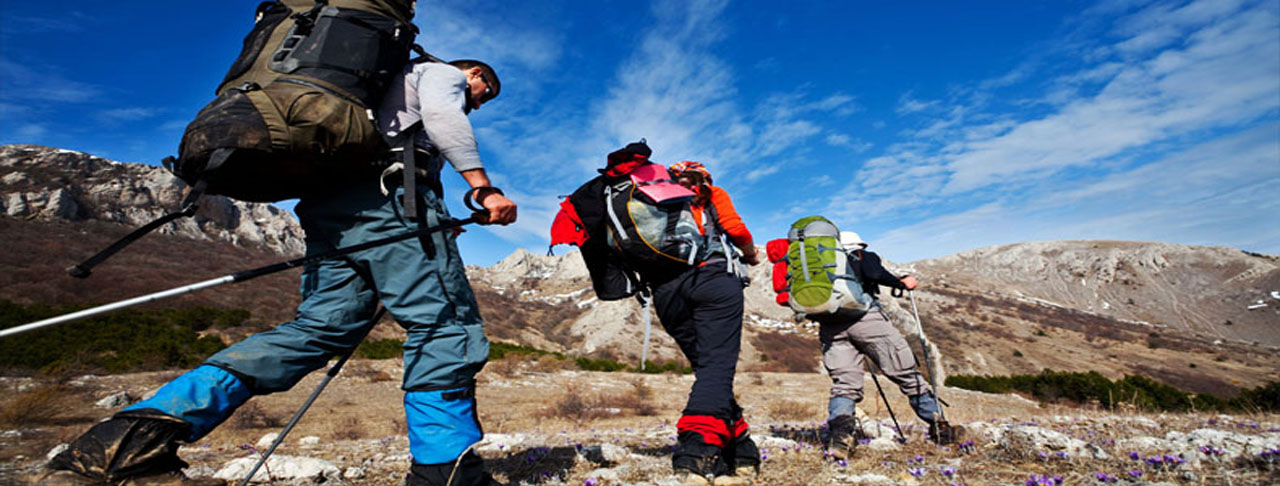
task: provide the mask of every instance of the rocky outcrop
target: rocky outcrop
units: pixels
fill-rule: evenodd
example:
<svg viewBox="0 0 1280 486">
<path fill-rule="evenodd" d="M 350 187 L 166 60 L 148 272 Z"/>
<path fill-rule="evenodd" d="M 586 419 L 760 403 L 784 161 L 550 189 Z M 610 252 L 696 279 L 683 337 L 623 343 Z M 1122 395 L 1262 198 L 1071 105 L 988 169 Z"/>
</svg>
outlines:
<svg viewBox="0 0 1280 486">
<path fill-rule="evenodd" d="M 0 145 L 0 213 L 11 218 L 68 221 L 96 220 L 137 227 L 178 208 L 186 190 L 186 184 L 161 167 L 140 164 L 115 162 L 80 152 L 29 145 Z M 259 247 L 284 255 L 299 255 L 304 251 L 302 230 L 290 213 L 272 205 L 236 201 L 220 196 L 205 196 L 200 203 L 200 209 L 194 218 L 183 218 L 162 227 L 156 232 L 200 240 L 224 241 L 243 246 Z"/>
<path fill-rule="evenodd" d="M 1280 257 L 1248 253 L 1234 248 L 1193 246 L 1163 243 L 1104 241 L 1057 241 L 1020 243 L 976 249 L 944 257 L 914 262 L 909 266 L 926 279 L 926 284 L 1003 296 L 1047 307 L 1056 307 L 1180 331 L 1211 341 L 1216 340 L 1280 345 L 1280 333 L 1274 333 L 1274 324 L 1280 321 L 1280 300 L 1270 294 L 1280 289 Z"/>
</svg>

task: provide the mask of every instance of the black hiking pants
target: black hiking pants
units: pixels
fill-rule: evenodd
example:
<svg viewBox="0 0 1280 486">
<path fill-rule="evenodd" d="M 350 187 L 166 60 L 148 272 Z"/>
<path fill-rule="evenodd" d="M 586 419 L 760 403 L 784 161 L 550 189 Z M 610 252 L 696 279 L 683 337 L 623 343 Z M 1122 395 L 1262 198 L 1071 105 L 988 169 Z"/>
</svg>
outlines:
<svg viewBox="0 0 1280 486">
<path fill-rule="evenodd" d="M 688 270 L 653 287 L 655 308 L 663 328 L 672 336 L 690 363 L 695 375 L 695 381 L 683 414 L 690 415 L 707 415 L 728 418 L 734 417 L 739 409 L 734 401 L 733 382 L 741 346 L 741 339 L 744 297 L 742 284 L 738 277 L 727 273 L 724 259 L 718 259 Z"/>
</svg>

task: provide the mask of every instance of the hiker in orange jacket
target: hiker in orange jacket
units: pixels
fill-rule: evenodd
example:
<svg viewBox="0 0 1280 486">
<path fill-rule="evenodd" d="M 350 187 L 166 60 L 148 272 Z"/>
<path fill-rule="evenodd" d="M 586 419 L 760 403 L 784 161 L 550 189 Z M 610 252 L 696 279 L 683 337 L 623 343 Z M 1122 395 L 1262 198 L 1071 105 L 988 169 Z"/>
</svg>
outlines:
<svg viewBox="0 0 1280 486">
<path fill-rule="evenodd" d="M 683 161 L 670 166 L 670 170 L 678 179 L 681 184 L 694 191 L 696 195 L 692 205 L 694 218 L 705 235 L 707 231 L 704 214 L 713 214 L 719 230 L 725 233 L 729 241 L 742 252 L 742 260 L 751 265 L 758 265 L 760 261 L 752 236 L 735 209 L 727 192 L 722 188 L 712 185 L 712 176 L 703 164 L 693 161 Z"/>
</svg>

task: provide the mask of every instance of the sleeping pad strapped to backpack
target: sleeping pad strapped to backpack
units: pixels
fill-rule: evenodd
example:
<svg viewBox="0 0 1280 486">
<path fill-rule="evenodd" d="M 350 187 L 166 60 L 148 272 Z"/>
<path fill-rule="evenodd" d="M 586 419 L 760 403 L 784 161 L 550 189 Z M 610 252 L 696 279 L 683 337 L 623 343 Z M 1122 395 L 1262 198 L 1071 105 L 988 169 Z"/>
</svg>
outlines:
<svg viewBox="0 0 1280 486">
<path fill-rule="evenodd" d="M 205 192 L 247 201 L 268 202 L 305 196 L 357 164 L 367 164 L 388 150 L 371 117 L 390 81 L 407 63 L 416 32 L 413 0 L 283 0 L 260 3 L 253 29 L 244 40 L 243 49 L 218 88 L 216 98 L 200 111 L 184 132 L 177 160 L 165 162 L 174 173 L 193 186 L 203 179 L 207 186 Z"/>
<path fill-rule="evenodd" d="M 770 241 L 766 246 L 767 255 L 774 266 L 774 289 L 779 293 L 778 304 L 789 306 L 799 316 L 803 315 L 833 313 L 841 309 L 868 310 L 874 299 L 864 291 L 860 276 L 855 270 L 857 262 L 839 246 L 839 229 L 832 223 L 819 215 L 799 219 L 791 226 L 787 239 Z"/>
</svg>

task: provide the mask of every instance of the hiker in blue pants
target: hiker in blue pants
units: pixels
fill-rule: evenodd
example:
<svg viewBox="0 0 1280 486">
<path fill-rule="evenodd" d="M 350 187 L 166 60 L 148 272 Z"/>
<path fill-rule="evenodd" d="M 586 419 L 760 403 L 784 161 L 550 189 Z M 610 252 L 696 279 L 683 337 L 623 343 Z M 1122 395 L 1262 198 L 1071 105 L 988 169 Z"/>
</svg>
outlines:
<svg viewBox="0 0 1280 486">
<path fill-rule="evenodd" d="M 476 485 L 489 483 L 481 458 L 467 450 L 483 436 L 476 411 L 474 378 L 484 365 L 490 352 L 478 308 L 455 243 L 455 234 L 447 231 L 378 247 L 306 266 L 301 279 L 302 300 L 295 319 L 224 349 L 193 370 L 164 385 L 153 397 L 133 405 L 86 432 L 52 462 L 51 467 L 74 473 L 63 478 L 113 483 L 139 476 L 158 475 L 179 476 L 186 464 L 175 455 L 179 443 L 196 441 L 214 429 L 252 396 L 287 390 L 312 371 L 357 347 L 380 302 L 408 333 L 404 346 L 404 401 L 413 463 L 406 483 L 413 486 L 443 484 Z M 411 64 L 393 83 L 379 112 L 379 125 L 393 147 L 411 137 L 422 154 L 417 183 L 417 219 L 405 214 L 401 188 L 381 180 L 403 181 L 398 165 L 370 166 L 366 177 L 354 178 L 345 187 L 300 201 L 295 209 L 305 233 L 308 255 L 444 222 L 451 218 L 441 198 L 439 175 L 445 157 L 474 190 L 467 194 L 489 212 L 489 223 L 508 224 L 516 219 L 516 205 L 489 184 L 466 114 L 498 95 L 498 78 L 490 66 L 477 61 Z"/>
</svg>

